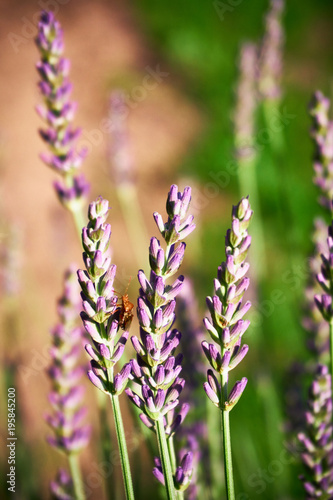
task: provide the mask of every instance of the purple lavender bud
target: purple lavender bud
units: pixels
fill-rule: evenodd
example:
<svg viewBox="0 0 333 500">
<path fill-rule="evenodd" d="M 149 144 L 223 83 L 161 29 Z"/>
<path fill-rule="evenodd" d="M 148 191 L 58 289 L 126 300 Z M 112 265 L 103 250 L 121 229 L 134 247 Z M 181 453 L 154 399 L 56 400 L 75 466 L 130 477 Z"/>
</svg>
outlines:
<svg viewBox="0 0 333 500">
<path fill-rule="evenodd" d="M 163 473 L 161 465 L 160 468 L 155 467 L 152 471 L 153 474 L 160 483 L 164 486 L 165 486 L 165 482 Z"/>
<path fill-rule="evenodd" d="M 37 113 L 48 123 L 48 128 L 41 131 L 41 136 L 50 148 L 51 154 L 42 156 L 45 163 L 66 178 L 66 184 L 55 183 L 55 188 L 61 202 L 72 211 L 76 211 L 85 201 L 90 186 L 82 175 L 77 175 L 77 171 L 86 153 L 78 148 L 78 141 L 80 134 L 80 129 L 73 129 L 72 123 L 76 109 L 76 104 L 69 101 L 71 90 L 71 85 L 68 79 L 68 75 L 70 63 L 62 57 L 63 49 L 63 35 L 60 25 L 55 19 L 53 13 L 41 13 L 36 43 L 41 55 L 41 61 L 36 64 L 40 77 L 39 88 L 44 99 L 44 106 L 37 106 Z"/>
<path fill-rule="evenodd" d="M 225 404 L 225 408 L 228 412 L 229 411 L 236 405 L 244 390 L 247 383 L 247 378 L 243 377 L 242 380 L 235 383 L 228 397 L 228 401 Z"/>
<path fill-rule="evenodd" d="M 126 387 L 131 370 L 131 363 L 127 363 L 117 375 L 115 375 L 114 380 L 114 388 L 115 394 L 119 395 L 123 392 Z"/>
</svg>

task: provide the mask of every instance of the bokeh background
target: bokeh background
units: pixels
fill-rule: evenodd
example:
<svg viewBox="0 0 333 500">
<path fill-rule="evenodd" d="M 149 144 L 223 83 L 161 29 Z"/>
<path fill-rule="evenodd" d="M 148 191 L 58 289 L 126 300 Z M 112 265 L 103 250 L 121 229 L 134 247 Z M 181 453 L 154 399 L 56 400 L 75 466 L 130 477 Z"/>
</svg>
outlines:
<svg viewBox="0 0 333 500">
<path fill-rule="evenodd" d="M 205 297 L 211 292 L 217 266 L 224 259 L 224 235 L 229 223 L 231 208 L 240 198 L 237 175 L 230 175 L 229 181 L 212 193 L 207 189 L 213 173 L 220 174 L 234 157 L 233 115 L 240 45 L 247 40 L 260 41 L 264 31 L 264 16 L 269 4 L 266 0 L 240 1 L 220 18 L 213 2 L 184 0 L 154 1 L 16 1 L 2 0 L 0 7 L 0 205 L 2 272 L 1 277 L 1 329 L 2 399 L 6 394 L 6 386 L 15 385 L 18 396 L 18 449 L 17 498 L 28 499 L 48 498 L 48 483 L 63 459 L 44 442 L 48 427 L 44 422 L 49 384 L 45 371 L 48 362 L 49 330 L 56 320 L 55 299 L 60 295 L 63 271 L 70 262 L 80 263 L 81 251 L 69 214 L 58 204 L 52 186 L 55 175 L 39 160 L 39 152 L 46 150 L 36 130 L 42 125 L 33 108 L 40 102 L 35 65 L 39 56 L 33 40 L 41 6 L 55 10 L 65 32 L 66 55 L 72 62 L 71 77 L 74 87 L 73 97 L 79 104 L 75 123 L 82 128 L 89 154 L 84 164 L 84 171 L 92 185 L 91 200 L 101 195 L 111 201 L 113 258 L 119 269 L 118 288 L 124 291 L 131 275 L 130 298 L 135 303 L 137 288 L 135 276 L 139 267 L 147 268 L 147 256 L 139 262 L 117 194 L 107 153 L 111 138 L 101 130 L 101 121 L 108 116 L 110 91 L 120 88 L 127 94 L 129 140 L 138 197 L 148 236 L 155 234 L 152 211 L 164 212 L 165 200 L 170 184 L 191 185 L 194 191 L 193 207 L 198 227 L 189 244 L 183 272 L 193 280 L 198 303 L 198 318 L 205 314 Z M 278 159 L 273 159 L 270 142 L 262 149 L 258 169 L 259 201 L 262 215 L 267 256 L 267 273 L 260 290 L 253 290 L 253 324 L 246 335 L 250 350 L 237 375 L 249 377 L 249 383 L 240 403 L 231 415 L 237 499 L 293 499 L 304 497 L 298 477 L 301 469 L 295 452 L 283 458 L 290 439 L 287 410 L 301 394 L 291 386 L 302 366 L 311 356 L 307 350 L 301 322 L 304 285 L 307 280 L 313 218 L 320 213 L 316 190 L 312 183 L 312 146 L 309 134 L 310 123 L 307 108 L 311 95 L 318 87 L 330 96 L 332 92 L 333 4 L 323 0 L 317 2 L 289 0 L 284 14 L 285 42 L 283 58 L 282 109 L 292 117 L 283 130 L 285 149 Z M 134 440 L 132 460 L 141 464 L 141 498 L 158 498 L 159 490 L 150 474 L 152 466 L 140 433 L 140 424 L 133 421 L 123 400 L 130 437 Z M 81 458 L 86 475 L 97 462 L 98 429 L 95 425 L 92 444 Z M 1 413 L 1 481 L 6 499 L 5 474 L 7 465 L 5 414 Z M 138 90 L 148 72 L 157 68 L 164 73 L 156 87 L 143 93 Z M 97 421 L 92 388 L 87 383 L 87 397 L 92 421 Z M 101 488 L 97 484 L 90 498 L 100 498 Z M 300 378 L 304 392 L 309 382 L 305 376 Z M 114 477 L 119 479 L 120 465 L 114 467 Z M 138 251 L 145 255 L 149 239 L 145 247 L 141 246 Z M 210 498 L 209 487 L 201 498 Z M 152 493 L 145 497 L 145 484 Z"/>
</svg>

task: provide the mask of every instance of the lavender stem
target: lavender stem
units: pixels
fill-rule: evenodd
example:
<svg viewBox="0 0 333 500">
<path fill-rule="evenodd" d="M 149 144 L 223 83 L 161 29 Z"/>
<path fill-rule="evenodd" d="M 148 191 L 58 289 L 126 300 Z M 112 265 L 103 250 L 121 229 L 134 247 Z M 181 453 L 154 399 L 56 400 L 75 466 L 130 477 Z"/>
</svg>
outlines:
<svg viewBox="0 0 333 500">
<path fill-rule="evenodd" d="M 81 472 L 78 460 L 78 455 L 72 453 L 68 455 L 68 460 L 71 473 L 71 478 L 72 476 L 75 498 L 75 500 L 85 500 L 84 486 L 83 485 Z"/>
<path fill-rule="evenodd" d="M 110 394 L 114 418 L 118 444 L 122 471 L 125 490 L 127 500 L 134 500 L 134 492 L 131 477 L 130 465 L 129 460 L 127 449 L 125 434 L 118 396 Z"/>
<path fill-rule="evenodd" d="M 162 415 L 155 423 L 156 432 L 160 457 L 164 476 L 167 495 L 168 500 L 177 500 L 174 485 L 172 470 L 167 441 L 165 433 L 165 429 Z"/>
<path fill-rule="evenodd" d="M 171 464 L 172 472 L 173 476 L 176 473 L 177 465 L 175 449 L 173 436 L 169 436 L 168 440 L 167 440 L 169 455 Z M 184 495 L 182 491 L 176 490 L 176 499 L 178 500 L 182 500 L 184 499 Z"/>
<path fill-rule="evenodd" d="M 222 408 L 221 415 L 221 423 L 223 439 L 224 466 L 227 497 L 228 500 L 234 500 L 235 498 L 232 457 L 230 428 L 229 412 Z M 228 380 L 229 376 L 227 371 L 223 371 L 221 375 L 221 385 L 222 407 L 223 408 L 228 399 Z M 223 349 L 222 353 L 222 358 L 225 353 L 228 349 Z"/>
</svg>

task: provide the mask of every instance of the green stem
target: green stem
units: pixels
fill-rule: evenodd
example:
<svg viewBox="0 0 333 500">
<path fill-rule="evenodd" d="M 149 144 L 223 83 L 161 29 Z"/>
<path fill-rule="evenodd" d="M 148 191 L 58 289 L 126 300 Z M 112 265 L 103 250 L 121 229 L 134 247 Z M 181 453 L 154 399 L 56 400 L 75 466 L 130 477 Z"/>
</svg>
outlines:
<svg viewBox="0 0 333 500">
<path fill-rule="evenodd" d="M 221 467 L 222 461 L 220 441 L 221 441 L 221 428 L 220 417 L 215 407 L 207 397 L 206 400 L 207 428 L 208 436 L 209 458 L 209 469 L 211 484 L 212 498 L 216 500 L 222 497 L 221 472 Z"/>
<path fill-rule="evenodd" d="M 173 437 L 169 437 L 167 440 L 168 447 L 170 459 L 171 466 L 172 472 L 174 475 L 176 471 L 176 457 L 175 453 Z"/>
<path fill-rule="evenodd" d="M 224 467 L 225 473 L 225 477 L 227 496 L 227 500 L 235 500 L 234 484 L 233 473 L 232 456 L 231 445 L 230 424 L 229 419 L 229 411 L 222 409 L 221 414 L 221 423 L 223 439 Z M 223 404 L 227 401 L 228 391 L 228 372 L 223 372 L 221 376 L 222 404 Z"/>
<path fill-rule="evenodd" d="M 123 423 L 118 396 L 110 394 L 114 418 L 118 444 L 121 463 L 124 484 L 126 496 L 126 500 L 134 500 L 134 492 L 133 488 L 129 461 Z"/>
<path fill-rule="evenodd" d="M 81 243 L 82 229 L 85 225 L 86 227 L 86 220 L 84 216 L 83 211 L 82 209 L 78 209 L 76 210 L 71 210 L 71 212 L 73 216 L 75 227 L 79 237 L 79 240 Z"/>
<path fill-rule="evenodd" d="M 163 415 L 155 423 L 160 457 L 164 476 L 167 495 L 167 500 L 176 500 L 176 493 L 174 485 L 172 470 L 168 447 L 163 420 Z"/>
<path fill-rule="evenodd" d="M 69 465 L 72 479 L 73 481 L 75 500 L 85 500 L 84 486 L 83 485 L 82 479 L 81 472 L 78 459 L 78 455 L 72 453 L 68 455 L 68 457 Z"/>
<path fill-rule="evenodd" d="M 177 466 L 175 450 L 173 437 L 172 436 L 167 439 L 167 441 L 170 459 L 171 466 L 173 475 L 176 473 Z M 176 491 L 176 496 L 177 500 L 183 500 L 184 498 L 184 492 L 177 490 Z"/>
</svg>

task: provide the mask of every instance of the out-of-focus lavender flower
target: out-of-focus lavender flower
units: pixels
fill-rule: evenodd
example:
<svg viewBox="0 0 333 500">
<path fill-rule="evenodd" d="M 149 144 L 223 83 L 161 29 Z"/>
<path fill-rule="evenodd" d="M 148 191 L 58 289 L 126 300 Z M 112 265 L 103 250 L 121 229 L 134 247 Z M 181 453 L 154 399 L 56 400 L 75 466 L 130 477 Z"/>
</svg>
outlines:
<svg viewBox="0 0 333 500">
<path fill-rule="evenodd" d="M 46 122 L 47 128 L 40 130 L 40 135 L 48 146 L 50 152 L 41 155 L 42 160 L 50 167 L 63 177 L 63 181 L 54 184 L 59 199 L 66 207 L 75 212 L 80 208 L 85 201 L 89 190 L 89 186 L 83 175 L 78 172 L 86 152 L 78 148 L 78 140 L 81 133 L 79 129 L 75 129 L 72 124 L 77 106 L 70 99 L 72 87 L 68 77 L 70 61 L 62 57 L 64 48 L 63 33 L 59 23 L 55 18 L 53 13 L 43 11 L 38 26 L 38 35 L 36 39 L 36 43 L 41 55 L 41 59 L 37 64 L 37 69 L 40 76 L 39 87 L 44 100 L 44 105 L 38 105 L 36 109 L 41 118 Z"/>
<path fill-rule="evenodd" d="M 204 340 L 204 333 L 200 322 L 199 309 L 194 290 L 193 284 L 191 280 L 187 278 L 178 296 L 176 309 L 177 319 L 177 324 L 182 334 L 182 352 L 184 357 L 182 362 L 183 370 L 186 375 L 186 383 L 184 389 L 184 396 L 191 406 L 191 423 L 180 426 L 179 437 L 186 443 L 186 447 L 192 452 L 192 479 L 186 494 L 188 500 L 196 500 L 198 493 L 198 488 L 197 481 L 200 463 L 203 457 L 208 455 L 206 440 L 207 436 L 207 424 L 202 420 L 204 415 L 204 408 L 201 402 L 201 390 L 206 371 L 205 364 L 202 358 L 201 342 Z M 181 450 L 179 455 L 183 456 L 183 450 Z M 201 471 L 203 468 L 203 462 L 201 462 Z"/>
<path fill-rule="evenodd" d="M 326 366 L 318 365 L 316 374 L 309 393 L 308 410 L 305 415 L 307 428 L 305 433 L 299 433 L 298 436 L 299 441 L 304 448 L 301 457 L 306 469 L 306 475 L 301 477 L 308 499 L 327 498 L 332 498 L 333 494 L 333 451 L 332 428 L 332 410 L 331 387 L 331 379 Z"/>
<path fill-rule="evenodd" d="M 116 266 L 112 264 L 108 251 L 111 233 L 111 225 L 106 222 L 109 209 L 109 204 L 107 200 L 100 198 L 89 205 L 88 216 L 89 222 L 82 232 L 82 242 L 84 250 L 83 257 L 86 270 L 78 270 L 78 278 L 82 291 L 81 295 L 83 310 L 81 317 L 85 329 L 91 338 L 92 344 L 86 344 L 86 350 L 91 359 L 91 368 L 88 372 L 89 379 L 96 387 L 107 394 L 114 395 L 120 395 L 126 387 L 131 368 L 131 363 L 125 364 L 120 372 L 114 376 L 113 370 L 115 365 L 121 358 L 129 335 L 128 328 L 130 324 L 131 316 L 124 322 L 122 318 L 123 312 L 121 307 L 117 306 L 117 297 L 114 292 L 113 284 L 116 273 Z M 118 338 L 121 328 L 125 330 Z"/>
<path fill-rule="evenodd" d="M 319 203 L 323 206 L 332 214 L 333 182 L 333 122 L 329 118 L 330 100 L 319 91 L 316 91 L 309 106 L 310 113 L 313 118 L 313 123 L 311 132 L 315 144 L 314 167 L 315 174 L 314 183 L 320 188 L 320 194 Z"/>
<path fill-rule="evenodd" d="M 3 294 L 8 297 L 14 297 L 18 296 L 21 288 L 21 282 L 20 278 L 23 256 L 22 248 L 23 244 L 22 239 L 22 232 L 20 228 L 14 225 L 8 228 L 7 238 L 1 242 L 0 251 L 0 289 Z"/>
<path fill-rule="evenodd" d="M 184 277 L 180 276 L 169 286 L 166 281 L 177 272 L 183 259 L 186 245 L 181 241 L 194 230 L 193 216 L 187 216 L 192 190 L 188 187 L 181 193 L 176 185 L 172 185 L 169 193 L 166 206 L 168 219 L 165 224 L 160 214 L 154 212 L 154 219 L 161 234 L 167 245 L 166 250 L 161 247 L 159 240 L 155 237 L 151 238 L 149 250 L 149 259 L 151 270 L 149 280 L 141 269 L 138 275 L 140 286 L 140 296 L 138 300 L 137 312 L 140 326 L 140 340 L 136 337 L 132 337 L 132 342 L 138 358 L 132 360 L 132 376 L 141 389 L 140 393 L 133 392 L 130 388 L 126 391 L 132 402 L 142 410 L 141 419 L 146 426 L 156 431 L 159 439 L 158 423 L 163 421 L 164 431 L 169 440 L 186 416 L 188 405 L 183 405 L 179 413 L 175 415 L 175 409 L 179 402 L 179 398 L 185 383 L 184 379 L 180 378 L 182 354 L 174 355 L 176 349 L 179 344 L 181 335 L 178 330 L 172 329 L 175 319 L 176 298 L 183 286 Z M 173 470 L 173 476 L 174 486 L 178 489 L 184 489 L 188 486 L 191 466 L 189 458 L 177 468 Z M 165 471 L 157 466 L 154 470 L 155 476 L 161 479 Z M 163 459 L 161 455 L 161 464 Z"/>
<path fill-rule="evenodd" d="M 256 76 L 258 60 L 257 48 L 255 44 L 249 43 L 244 43 L 241 48 L 239 67 L 239 76 L 236 99 L 236 108 L 234 114 L 235 140 L 237 157 L 250 159 L 255 154 L 254 145 L 254 118 L 256 109 L 257 93 L 257 85 Z"/>
<path fill-rule="evenodd" d="M 174 475 L 174 480 L 175 486 L 178 491 L 185 491 L 190 485 L 192 477 L 193 467 L 192 463 L 193 461 L 193 456 L 191 452 L 186 452 L 179 461 L 180 465 L 178 466 Z M 165 484 L 164 474 L 163 473 L 161 461 L 159 458 L 155 457 L 154 462 L 155 462 L 155 466 L 153 470 L 153 473 L 157 480 L 161 482 L 161 484 Z"/>
<path fill-rule="evenodd" d="M 321 288 L 316 278 L 317 274 L 320 273 L 321 265 L 322 261 L 320 255 L 326 252 L 327 224 L 319 218 L 315 220 L 312 238 L 315 248 L 312 256 L 309 260 L 309 280 L 305 292 L 305 297 L 303 327 L 309 332 L 308 345 L 309 349 L 315 353 L 320 362 L 325 363 L 328 361 L 329 351 L 329 339 L 328 335 L 327 324 L 315 303 L 314 297 L 320 293 Z"/>
<path fill-rule="evenodd" d="M 195 295 L 192 281 L 187 278 L 184 282 L 181 290 L 178 296 L 176 309 L 177 319 L 177 324 L 182 334 L 182 352 L 184 357 L 182 362 L 183 370 L 187 375 L 187 379 L 185 388 L 186 400 L 195 399 L 195 392 L 200 386 L 205 373 L 205 364 L 202 359 L 201 343 L 204 339 L 204 334 L 202 324 L 200 326 L 199 307 Z"/>
<path fill-rule="evenodd" d="M 270 9 L 266 17 L 265 28 L 265 34 L 261 46 L 259 55 L 258 76 L 258 86 L 262 99 L 274 100 L 280 98 L 281 94 L 280 84 L 282 71 L 282 52 L 284 40 L 284 33 L 281 19 L 284 8 L 284 0 L 271 0 Z"/>
<path fill-rule="evenodd" d="M 134 166 L 133 159 L 130 148 L 127 125 L 126 123 L 127 109 L 123 92 L 119 90 L 116 90 L 111 93 L 110 100 L 110 132 L 112 136 L 109 151 L 110 166 L 112 170 L 112 178 L 117 186 L 122 185 L 132 185 L 134 182 Z"/>
<path fill-rule="evenodd" d="M 320 295 L 315 295 L 315 302 L 325 321 L 328 323 L 332 322 L 333 316 L 332 297 L 333 293 L 333 222 L 328 229 L 328 236 L 327 240 L 328 252 L 322 253 L 321 258 L 322 262 L 320 272 L 316 275 L 318 283 L 319 283 L 324 293 Z"/>
<path fill-rule="evenodd" d="M 74 500 L 74 494 L 73 483 L 71 478 L 67 471 L 63 469 L 60 469 L 55 480 L 50 483 L 50 487 L 52 498 L 59 500 Z"/>
<path fill-rule="evenodd" d="M 204 390 L 211 401 L 223 411 L 230 411 L 237 403 L 247 383 L 246 377 L 236 383 L 228 394 L 226 390 L 229 372 L 237 366 L 248 352 L 248 345 L 241 345 L 242 337 L 251 322 L 242 319 L 251 306 L 250 302 L 246 302 L 242 307 L 243 296 L 249 285 L 249 279 L 246 275 L 250 265 L 245 261 L 251 242 L 251 238 L 248 234 L 247 229 L 253 214 L 248 199 L 244 197 L 238 205 L 233 207 L 232 214 L 232 228 L 227 231 L 226 240 L 226 261 L 219 266 L 217 278 L 214 282 L 215 296 L 206 298 L 211 318 L 204 318 L 205 326 L 212 339 L 219 345 L 219 350 L 215 345 L 204 341 L 202 347 L 205 354 L 214 371 L 221 375 L 226 386 L 222 389 L 218 380 L 212 370 L 208 370 Z"/>
<path fill-rule="evenodd" d="M 87 408 L 83 406 L 84 392 L 83 386 L 79 383 L 84 369 L 79 363 L 82 341 L 82 329 L 75 325 L 78 317 L 79 307 L 79 292 L 75 278 L 75 270 L 73 265 L 65 274 L 63 295 L 58 302 L 58 313 L 60 321 L 52 331 L 52 340 L 51 355 L 52 361 L 48 374 L 52 382 L 52 391 L 48 397 L 54 411 L 46 417 L 47 422 L 54 431 L 54 435 L 48 437 L 49 443 L 67 455 L 79 451 L 87 445 L 90 437 L 90 426 L 82 424 Z"/>
</svg>

